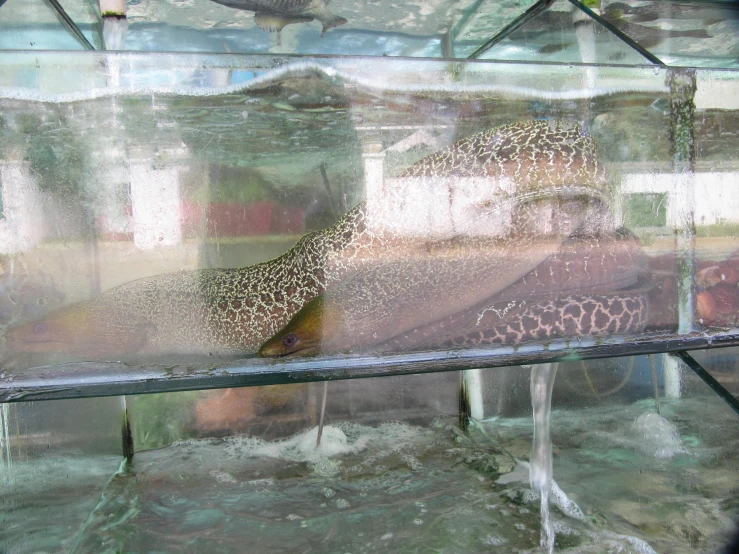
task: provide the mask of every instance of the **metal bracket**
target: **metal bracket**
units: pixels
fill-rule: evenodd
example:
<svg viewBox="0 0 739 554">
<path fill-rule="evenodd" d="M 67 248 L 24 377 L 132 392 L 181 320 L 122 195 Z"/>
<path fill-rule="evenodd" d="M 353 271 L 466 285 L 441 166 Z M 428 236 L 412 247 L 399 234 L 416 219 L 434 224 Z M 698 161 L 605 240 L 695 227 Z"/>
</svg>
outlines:
<svg viewBox="0 0 739 554">
<path fill-rule="evenodd" d="M 721 398 L 739 415 L 739 400 L 728 391 L 696 360 L 686 351 L 676 352 L 674 355 L 680 358 L 691 369 Z"/>
<path fill-rule="evenodd" d="M 651 62 L 658 65 L 665 66 L 667 65 L 640 45 L 630 37 L 621 31 L 599 15 L 594 12 L 578 0 L 568 0 L 572 4 L 601 25 L 618 38 Z"/>
<path fill-rule="evenodd" d="M 44 0 L 49 7 L 55 12 L 60 21 L 85 49 L 90 50 L 95 50 L 95 48 L 84 35 L 79 28 L 69 16 L 61 5 L 57 0 Z"/>
<path fill-rule="evenodd" d="M 480 56 L 514 32 L 526 23 L 547 9 L 556 0 L 539 0 L 539 1 L 510 23 L 503 28 L 499 33 L 487 41 L 471 54 L 467 59 L 476 59 Z"/>
</svg>

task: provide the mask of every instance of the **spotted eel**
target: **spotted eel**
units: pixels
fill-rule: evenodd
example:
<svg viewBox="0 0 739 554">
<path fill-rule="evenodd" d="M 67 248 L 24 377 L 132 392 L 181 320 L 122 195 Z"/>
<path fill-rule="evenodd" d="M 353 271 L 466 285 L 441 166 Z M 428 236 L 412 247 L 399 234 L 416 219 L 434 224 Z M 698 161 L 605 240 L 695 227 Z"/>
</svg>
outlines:
<svg viewBox="0 0 739 554">
<path fill-rule="evenodd" d="M 259 349 L 262 356 L 360 351 L 399 351 L 452 344 L 514 343 L 535 338 L 545 339 L 568 335 L 636 331 L 643 327 L 646 317 L 646 297 L 643 290 L 627 290 L 637 285 L 646 265 L 639 240 L 624 228 L 612 233 L 593 236 L 575 236 L 560 246 L 550 257 L 506 287 L 491 286 L 502 269 L 506 277 L 512 277 L 520 267 L 487 244 L 481 251 L 470 251 L 468 245 L 453 245 L 445 257 L 437 257 L 435 269 L 425 266 L 416 275 L 413 264 L 387 264 L 359 272 L 305 305 L 282 330 Z M 510 257 L 531 255 L 525 242 Z"/>
<path fill-rule="evenodd" d="M 245 268 L 199 270 L 158 275 L 123 284 L 92 299 L 55 310 L 42 319 L 10 328 L 5 335 L 8 351 L 62 353 L 89 358 L 98 358 L 145 353 L 220 354 L 246 354 L 255 352 L 259 345 L 283 328 L 304 305 L 361 268 L 389 261 L 416 260 L 415 274 L 420 280 L 435 262 L 428 255 L 428 244 L 409 244 L 403 237 L 381 236 L 366 227 L 366 203 L 362 202 L 329 228 L 306 235 L 285 254 L 273 260 Z M 600 198 L 608 194 L 609 186 L 600 165 L 594 140 L 579 129 L 545 121 L 534 121 L 506 125 L 467 137 L 409 167 L 401 176 L 469 175 L 484 177 L 506 173 L 526 198 L 542 198 L 548 185 L 554 197 L 566 186 L 572 186 L 584 196 Z M 495 277 L 500 281 L 488 291 L 491 295 L 543 261 L 555 245 L 551 243 L 543 249 L 529 241 L 529 256 L 509 275 Z M 498 244 L 496 252 L 511 255 L 525 248 L 526 241 Z M 468 243 L 467 247 L 480 250 L 483 245 Z M 407 325 L 427 323 L 416 318 Z"/>
</svg>

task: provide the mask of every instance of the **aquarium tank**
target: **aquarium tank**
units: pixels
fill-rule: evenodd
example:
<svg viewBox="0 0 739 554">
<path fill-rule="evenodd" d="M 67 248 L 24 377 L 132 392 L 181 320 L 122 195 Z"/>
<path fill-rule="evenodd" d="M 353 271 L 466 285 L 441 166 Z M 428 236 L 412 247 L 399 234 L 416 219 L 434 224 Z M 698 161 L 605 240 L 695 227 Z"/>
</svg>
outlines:
<svg viewBox="0 0 739 554">
<path fill-rule="evenodd" d="M 736 552 L 739 485 L 739 8 L 734 2 L 624 0 L 0 0 L 0 551 L 9 553 L 190 552 L 457 552 L 683 553 Z"/>
</svg>

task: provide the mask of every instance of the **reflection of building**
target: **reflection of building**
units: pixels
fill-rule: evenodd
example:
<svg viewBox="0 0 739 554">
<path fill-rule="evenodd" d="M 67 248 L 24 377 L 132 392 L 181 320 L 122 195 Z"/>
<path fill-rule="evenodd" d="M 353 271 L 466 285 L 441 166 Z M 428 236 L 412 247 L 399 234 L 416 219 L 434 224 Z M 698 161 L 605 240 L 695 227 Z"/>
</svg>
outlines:
<svg viewBox="0 0 739 554">
<path fill-rule="evenodd" d="M 147 155 L 139 159 L 132 157 L 130 165 L 131 200 L 132 209 L 134 242 L 137 248 L 146 249 L 158 246 L 171 246 L 179 244 L 182 239 L 182 206 L 180 190 L 180 180 L 183 167 L 155 162 Z M 188 150 L 184 147 L 180 150 L 169 153 L 171 158 L 183 156 Z"/>
<path fill-rule="evenodd" d="M 624 204 L 624 215 L 627 219 L 632 218 L 634 226 L 651 227 L 666 227 L 670 229 L 680 226 L 679 202 L 692 207 L 695 224 L 701 226 L 725 223 L 735 224 L 739 222 L 739 172 L 706 172 L 696 171 L 694 178 L 694 195 L 683 200 L 673 198 L 675 176 L 671 173 L 634 173 L 625 175 L 621 187 Z"/>
<path fill-rule="evenodd" d="M 42 205 L 36 185 L 26 163 L 21 161 L 9 161 L 5 159 L 0 164 L 0 182 L 2 198 L 2 217 L 0 221 L 0 254 L 10 254 L 27 250 L 33 247 L 43 238 L 44 230 L 44 221 Z"/>
</svg>

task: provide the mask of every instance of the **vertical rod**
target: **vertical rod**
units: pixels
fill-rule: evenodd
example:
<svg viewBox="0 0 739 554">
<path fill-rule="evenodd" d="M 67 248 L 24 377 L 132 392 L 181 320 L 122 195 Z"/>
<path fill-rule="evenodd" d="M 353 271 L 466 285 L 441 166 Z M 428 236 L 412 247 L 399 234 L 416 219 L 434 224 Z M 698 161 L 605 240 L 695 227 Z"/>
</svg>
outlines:
<svg viewBox="0 0 739 554">
<path fill-rule="evenodd" d="M 670 132 L 673 167 L 673 188 L 670 199 L 672 204 L 678 292 L 678 333 L 685 334 L 695 330 L 695 225 L 694 218 L 695 192 L 694 99 L 697 87 L 694 70 L 686 69 L 669 69 L 666 83 L 670 89 Z M 680 397 L 681 359 L 665 355 L 664 364 L 665 397 Z"/>
<path fill-rule="evenodd" d="M 454 59 L 455 55 L 454 48 L 454 38 L 451 30 L 442 35 L 441 44 L 441 51 L 442 59 Z"/>
<path fill-rule="evenodd" d="M 553 554 L 555 538 L 549 507 L 549 496 L 551 488 L 553 474 L 551 434 L 550 430 L 551 412 L 551 403 L 553 386 L 559 364 L 555 362 L 533 365 L 531 371 L 530 384 L 534 429 L 530 459 L 530 485 L 533 490 L 539 492 L 541 497 L 541 524 L 540 547 L 548 553 Z"/>
<path fill-rule="evenodd" d="M 464 431 L 468 428 L 470 420 L 480 420 L 484 419 L 484 409 L 482 389 L 482 370 L 479 369 L 461 371 L 460 381 L 459 402 L 459 420 L 460 426 Z"/>
<path fill-rule="evenodd" d="M 0 403 L 0 463 L 0 468 L 4 468 L 9 471 L 12 465 L 12 454 L 10 444 L 10 422 L 10 403 Z"/>
<path fill-rule="evenodd" d="M 319 423 L 317 435 L 316 448 L 320 448 L 322 434 L 324 425 L 324 418 L 327 399 L 327 393 L 328 381 L 324 381 L 323 385 L 323 389 L 321 407 Z"/>
<path fill-rule="evenodd" d="M 662 354 L 661 356 L 663 365 L 664 391 L 664 396 L 667 398 L 679 398 L 681 394 L 682 366 L 681 360 L 669 354 Z"/>
<path fill-rule="evenodd" d="M 122 452 L 125 459 L 128 463 L 132 460 L 134 453 L 134 443 L 132 429 L 129 412 L 127 408 L 127 396 L 121 396 L 122 410 Z"/>
<path fill-rule="evenodd" d="M 127 9 L 126 0 L 99 0 L 100 13 L 102 17 L 126 17 Z"/>
<path fill-rule="evenodd" d="M 694 99 L 697 87 L 694 70 L 687 69 L 672 70 L 668 71 L 667 84 L 670 89 L 670 98 L 671 124 L 670 133 L 673 163 L 673 187 L 671 200 L 674 204 L 674 230 L 678 280 L 678 306 L 679 320 L 678 333 L 689 333 L 695 329 L 695 223 L 694 218 L 695 192 Z"/>
</svg>

